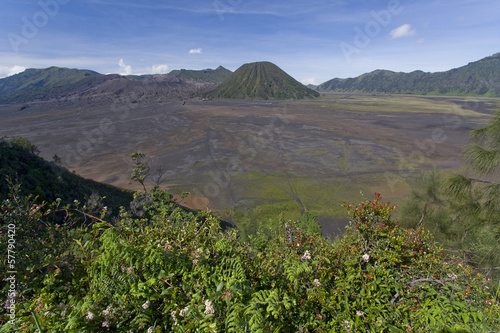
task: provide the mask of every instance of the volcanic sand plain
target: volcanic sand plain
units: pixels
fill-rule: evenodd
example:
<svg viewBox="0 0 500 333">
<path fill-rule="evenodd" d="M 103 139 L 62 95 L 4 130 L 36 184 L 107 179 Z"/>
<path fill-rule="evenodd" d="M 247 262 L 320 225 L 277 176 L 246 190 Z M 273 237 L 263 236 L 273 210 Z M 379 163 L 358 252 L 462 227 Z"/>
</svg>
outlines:
<svg viewBox="0 0 500 333">
<path fill-rule="evenodd" d="M 463 165 L 461 153 L 468 140 L 468 132 L 485 124 L 498 107 L 499 99 L 464 97 L 439 97 L 392 95 L 326 94 L 317 99 L 294 101 L 208 100 L 130 100 L 126 98 L 108 98 L 80 101 L 61 101 L 0 105 L 0 136 L 24 136 L 39 148 L 41 156 L 50 161 L 57 154 L 64 166 L 84 177 L 125 188 L 140 189 L 140 185 L 131 183 L 129 176 L 133 166 L 129 156 L 134 151 L 145 152 L 152 161 L 156 174 L 161 176 L 163 186 L 176 196 L 186 191 L 192 194 L 181 201 L 188 206 L 200 209 L 208 207 L 221 217 L 237 224 L 243 232 L 255 230 L 261 225 L 273 225 L 279 218 L 296 219 L 305 211 L 316 211 L 325 234 L 335 234 L 346 224 L 345 212 L 341 205 L 343 201 L 362 201 L 360 192 L 370 199 L 373 192 L 381 192 L 385 199 L 399 204 L 411 191 L 411 177 L 424 170 L 441 169 L 451 173 Z"/>
</svg>

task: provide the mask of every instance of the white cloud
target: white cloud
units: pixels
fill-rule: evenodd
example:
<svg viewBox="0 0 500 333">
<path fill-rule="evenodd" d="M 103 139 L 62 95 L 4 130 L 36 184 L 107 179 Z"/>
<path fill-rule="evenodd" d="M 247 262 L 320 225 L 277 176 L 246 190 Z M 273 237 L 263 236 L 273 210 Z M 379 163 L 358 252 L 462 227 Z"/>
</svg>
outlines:
<svg viewBox="0 0 500 333">
<path fill-rule="evenodd" d="M 118 63 L 122 71 L 120 74 L 123 75 L 130 75 L 132 73 L 132 69 L 130 65 L 125 65 L 124 60 L 120 58 L 119 63 Z"/>
<path fill-rule="evenodd" d="M 152 74 L 164 74 L 168 73 L 169 69 L 169 66 L 165 64 L 160 64 L 158 65 L 153 65 L 152 68 Z"/>
<path fill-rule="evenodd" d="M 420 45 L 420 44 L 424 44 L 426 40 L 424 39 L 426 38 L 421 38 L 419 39 L 418 39 L 416 43 Z"/>
<path fill-rule="evenodd" d="M 301 82 L 306 85 L 312 84 L 313 85 L 318 85 L 315 79 L 316 78 L 305 78 L 307 79 L 303 79 Z"/>
<path fill-rule="evenodd" d="M 25 67 L 14 65 L 16 66 L 10 67 L 6 67 L 0 66 L 0 78 L 2 78 L 16 74 L 21 72 L 25 70 L 26 69 Z"/>
<path fill-rule="evenodd" d="M 414 35 L 416 32 L 416 30 L 412 30 L 410 24 L 404 24 L 395 29 L 390 32 L 390 34 L 393 39 L 410 36 Z"/>
<path fill-rule="evenodd" d="M 189 52 L 189 54 L 201 54 L 202 52 L 202 48 L 198 48 L 196 49 L 191 49 Z"/>
</svg>

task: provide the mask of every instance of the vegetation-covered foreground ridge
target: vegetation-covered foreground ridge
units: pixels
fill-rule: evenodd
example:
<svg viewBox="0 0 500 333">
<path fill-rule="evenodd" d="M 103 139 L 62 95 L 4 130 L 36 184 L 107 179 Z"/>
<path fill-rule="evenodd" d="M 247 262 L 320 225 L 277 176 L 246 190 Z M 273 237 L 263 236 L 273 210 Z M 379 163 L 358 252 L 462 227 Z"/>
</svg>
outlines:
<svg viewBox="0 0 500 333">
<path fill-rule="evenodd" d="M 366 332 L 395 332 L 484 331 L 500 329 L 498 298 L 485 278 L 457 259 L 445 257 L 426 229 L 403 229 L 389 216 L 394 207 L 382 202 L 379 195 L 358 205 L 345 204 L 352 221 L 342 239 L 334 243 L 322 238 L 319 234 L 302 231 L 297 223 L 282 221 L 282 228 L 269 238 L 256 235 L 245 241 L 238 239 L 237 229 L 222 233 L 217 219 L 207 211 L 194 215 L 179 208 L 163 190 L 136 193 L 136 201 L 143 203 L 136 215 L 122 209 L 119 219 L 112 224 L 105 220 L 105 209 L 94 215 L 88 213 L 90 209 L 76 201 L 63 207 L 59 201 L 38 205 L 33 198 L 19 196 L 19 186 L 11 183 L 11 197 L 2 203 L 0 214 L 2 225 L 1 252 L 7 253 L 8 242 L 4 241 L 10 228 L 15 230 L 17 294 L 14 298 L 16 319 L 11 321 L 7 305 L 2 308 L 0 332 L 28 331 L 55 332 Z M 11 286 L 2 279 L 2 291 L 5 295 Z M 61 225 L 53 223 L 56 216 L 65 218 Z"/>
</svg>

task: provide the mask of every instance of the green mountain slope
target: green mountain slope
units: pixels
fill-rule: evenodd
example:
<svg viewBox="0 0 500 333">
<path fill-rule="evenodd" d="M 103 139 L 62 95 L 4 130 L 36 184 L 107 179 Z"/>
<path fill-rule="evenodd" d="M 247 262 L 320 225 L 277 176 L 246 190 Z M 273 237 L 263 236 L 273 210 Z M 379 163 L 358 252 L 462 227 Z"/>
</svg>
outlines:
<svg viewBox="0 0 500 333">
<path fill-rule="evenodd" d="M 168 75 L 177 77 L 183 79 L 189 79 L 198 81 L 213 82 L 222 82 L 228 78 L 233 72 L 221 66 L 220 65 L 217 69 L 192 70 L 188 70 L 184 69 L 171 71 Z"/>
<path fill-rule="evenodd" d="M 197 81 L 218 83 L 222 82 L 229 77 L 232 73 L 231 71 L 221 66 L 220 66 L 215 69 L 191 70 L 183 69 L 177 70 L 173 70 L 167 74 L 157 74 L 135 75 L 125 75 L 126 78 L 134 80 L 143 81 L 154 78 L 159 76 L 166 77 L 174 77 L 182 80 L 184 79 Z"/>
<path fill-rule="evenodd" d="M 462 67 L 443 72 L 428 73 L 421 71 L 415 71 L 410 73 L 396 72 L 385 70 L 378 70 L 353 78 L 342 79 L 336 78 L 328 81 L 318 86 L 317 90 L 323 92 L 331 91 L 342 92 L 392 93 L 411 94 L 454 95 L 475 95 L 493 97 L 500 97 L 500 53 L 485 58 Z"/>
<path fill-rule="evenodd" d="M 102 203 L 110 208 L 113 212 L 118 213 L 120 206 L 128 207 L 133 198 L 133 192 L 80 177 L 54 162 L 49 162 L 36 155 L 37 148 L 24 138 L 0 138 L 0 173 L 2 177 L 0 181 L 0 201 L 7 198 L 9 191 L 5 177 L 10 176 L 13 180 L 17 179 L 22 186 L 21 190 L 24 195 L 31 194 L 38 197 L 39 201 L 53 202 L 58 198 L 62 199 L 62 204 L 67 204 L 77 200 L 84 202 L 90 198 L 93 192 L 105 197 Z"/>
<path fill-rule="evenodd" d="M 277 66 L 269 62 L 258 62 L 254 63 L 245 64 L 239 68 L 226 80 L 218 87 L 214 90 L 203 95 L 208 98 L 251 99 L 298 99 L 318 97 L 318 92 L 311 90 L 290 76 Z"/>
<path fill-rule="evenodd" d="M 0 79 L 0 103 L 9 102 L 23 102 L 38 99 L 47 99 L 67 94 L 71 92 L 81 90 L 103 82 L 113 76 L 103 75 L 93 71 L 53 67 L 45 69 L 28 69 L 21 73 L 6 78 Z"/>
</svg>

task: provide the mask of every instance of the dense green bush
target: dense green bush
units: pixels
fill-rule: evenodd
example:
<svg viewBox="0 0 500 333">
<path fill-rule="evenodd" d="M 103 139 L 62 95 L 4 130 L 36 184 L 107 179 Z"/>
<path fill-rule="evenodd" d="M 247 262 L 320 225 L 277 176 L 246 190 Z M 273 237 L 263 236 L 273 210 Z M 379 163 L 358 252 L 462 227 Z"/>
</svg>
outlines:
<svg viewBox="0 0 500 333">
<path fill-rule="evenodd" d="M 7 231 L 9 225 L 16 225 L 16 263 L 18 286 L 16 320 L 12 326 L 5 308 L 0 316 L 1 332 L 34 331 L 38 325 L 43 332 L 346 332 L 396 332 L 483 331 L 500 329 L 498 297 L 487 289 L 482 276 L 455 259 L 445 257 L 425 229 L 401 229 L 389 214 L 395 208 L 383 203 L 379 195 L 358 205 L 345 204 L 352 220 L 343 238 L 334 243 L 322 238 L 315 232 L 303 232 L 298 223 L 281 221 L 282 231 L 270 239 L 256 235 L 245 241 L 239 241 L 236 230 L 222 231 L 218 220 L 207 211 L 195 215 L 179 208 L 167 193 L 157 190 L 136 195 L 142 209 L 139 215 L 122 210 L 119 222 L 113 225 L 104 221 L 105 211 L 93 216 L 78 202 L 62 207 L 57 203 L 39 206 L 30 198 L 19 197 L 17 186 L 11 184 L 11 196 L 1 207 L 2 232 L 1 253 L 7 253 Z M 64 212 L 66 219 L 64 225 L 53 224 L 52 220 L 55 212 Z M 8 292 L 9 283 L 3 283 L 1 291 Z M 74 223 L 84 218 L 88 223 Z"/>
</svg>

